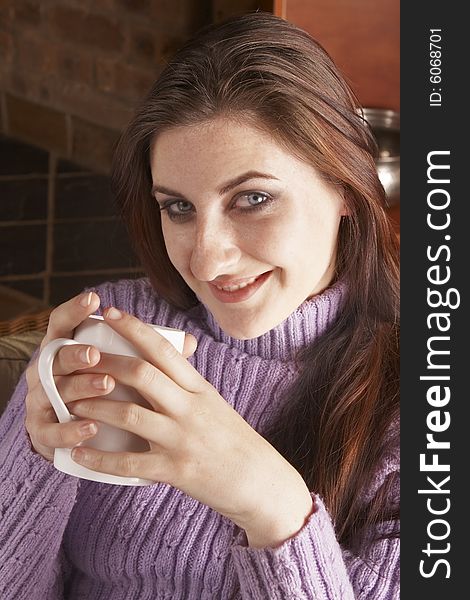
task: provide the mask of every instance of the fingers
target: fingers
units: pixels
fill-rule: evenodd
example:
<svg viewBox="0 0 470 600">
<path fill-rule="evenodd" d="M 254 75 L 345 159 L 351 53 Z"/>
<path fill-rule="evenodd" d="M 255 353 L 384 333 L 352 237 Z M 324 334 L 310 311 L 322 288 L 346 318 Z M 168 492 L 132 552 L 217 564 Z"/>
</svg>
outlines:
<svg viewBox="0 0 470 600">
<path fill-rule="evenodd" d="M 60 349 L 55 358 L 53 368 L 54 375 L 67 375 L 76 371 L 77 371 L 95 366 L 100 361 L 100 352 L 95 347 L 86 345 L 74 345 L 70 346 L 65 346 Z"/>
<path fill-rule="evenodd" d="M 75 345 L 71 346 L 65 346 L 59 350 L 55 358 L 53 368 L 54 375 L 66 375 L 80 370 L 92 367 L 98 363 L 100 359 L 100 353 L 96 348 L 85 345 Z M 39 376 L 37 366 L 37 360 L 33 361 L 26 370 L 26 378 L 29 391 L 38 386 L 42 388 L 39 382 Z M 49 402 L 45 393 L 39 395 L 41 407 L 47 406 Z M 63 402 L 68 402 L 65 398 Z M 90 394 L 84 394 L 83 397 Z"/>
<path fill-rule="evenodd" d="M 94 436 L 97 431 L 97 425 L 89 420 L 73 420 L 67 423 L 57 423 L 53 409 L 46 399 L 46 406 L 40 410 L 37 401 L 41 394 L 45 395 L 42 389 L 39 386 L 27 394 L 27 401 L 34 409 L 29 408 L 26 413 L 25 426 L 30 438 L 32 446 L 36 452 L 40 454 L 49 461 L 53 461 L 54 451 L 55 447 L 61 447 L 70 448 Z"/>
<path fill-rule="evenodd" d="M 25 399 L 26 411 L 26 420 L 31 422 L 35 421 L 40 414 L 42 419 L 46 418 L 47 420 L 57 421 L 54 411 L 46 394 L 40 383 L 38 383 L 35 387 L 30 387 Z"/>
<path fill-rule="evenodd" d="M 103 314 L 105 320 L 111 327 L 135 346 L 145 360 L 154 365 L 178 385 L 187 391 L 196 392 L 200 390 L 204 380 L 199 374 L 175 348 L 169 341 L 152 328 L 135 317 L 111 307 L 105 310 Z M 188 339 L 188 349 L 195 343 Z"/>
<path fill-rule="evenodd" d="M 71 338 L 73 334 L 73 330 L 87 317 L 92 314 L 98 309 L 100 302 L 98 295 L 93 292 L 85 292 L 85 293 L 75 297 L 57 307 L 52 311 L 49 319 L 49 323 L 46 335 L 41 345 L 41 348 L 53 339 L 63 337 Z"/>
<path fill-rule="evenodd" d="M 109 394 L 115 388 L 115 380 L 108 375 L 102 374 L 78 374 L 58 378 L 56 383 L 59 394 L 66 405 L 79 399 L 86 398 L 93 398 Z M 26 397 L 26 403 L 27 415 L 32 417 L 30 422 L 37 423 L 39 428 L 44 421 L 52 422 L 56 422 L 57 418 L 51 404 L 43 387 L 39 383 L 31 388 Z"/>
<path fill-rule="evenodd" d="M 188 358 L 193 355 L 196 350 L 197 346 L 197 341 L 195 337 L 191 334 L 187 333 L 185 335 L 184 345 L 182 354 L 184 358 Z"/>
<path fill-rule="evenodd" d="M 70 412 L 79 417 L 92 421 L 99 421 L 133 433 L 166 449 L 174 448 L 178 442 L 178 427 L 174 420 L 167 416 L 131 402 L 99 398 L 80 400 L 69 405 Z"/>
<path fill-rule="evenodd" d="M 47 344 L 54 339 L 60 337 L 66 337 L 71 338 L 73 335 L 73 330 L 86 318 L 91 314 L 96 311 L 100 304 L 100 300 L 97 294 L 93 292 L 87 292 L 77 296 L 55 308 L 50 314 L 47 332 L 42 341 L 40 347 L 41 350 Z M 58 354 L 55 361 L 54 370 L 54 374 L 64 374 L 80 368 L 84 367 L 77 355 L 76 369 L 74 369 L 66 362 L 62 364 L 63 358 L 69 357 L 69 348 L 63 348 Z M 37 359 L 30 364 L 26 370 L 26 379 L 29 389 L 37 385 L 39 381 L 39 377 L 37 369 Z M 88 359 L 90 364 L 84 366 L 91 366 L 100 360 L 95 351 L 89 350 Z M 76 352 L 80 352 L 77 348 Z"/>
<path fill-rule="evenodd" d="M 91 398 L 108 394 L 115 388 L 115 380 L 106 374 L 79 374 L 81 375 L 68 376 L 59 378 L 57 382 L 57 388 L 59 393 L 65 404 L 84 398 Z"/>
<path fill-rule="evenodd" d="M 135 453 L 126 453 L 104 452 L 86 447 L 77 447 L 72 449 L 72 459 L 76 462 L 93 470 L 114 475 L 128 477 L 135 477 L 138 472 L 139 476 L 147 479 L 164 483 L 171 484 L 171 463 L 168 459 L 165 453 L 149 453 L 145 452 Z"/>
<path fill-rule="evenodd" d="M 55 447 L 71 447 L 95 435 L 97 424 L 75 420 L 69 423 L 57 423 L 56 417 L 48 398 L 40 382 L 37 367 L 37 359 L 29 365 L 26 374 L 28 392 L 26 399 L 26 417 L 25 424 L 34 449 L 48 460 L 52 460 Z M 59 392 L 66 403 L 79 398 L 94 396 L 107 393 L 114 387 L 114 380 L 109 377 L 105 379 L 99 374 L 100 383 L 94 375 L 71 375 L 67 378 L 62 376 L 92 367 L 99 362 L 100 354 L 95 348 L 83 345 L 64 346 L 58 353 L 54 362 L 54 375 L 57 376 Z M 63 303 L 52 311 L 46 335 L 41 344 L 41 349 L 52 340 L 59 337 L 71 338 L 74 330 L 83 320 L 96 311 L 100 303 L 98 295 L 92 292 L 88 292 Z"/>
<path fill-rule="evenodd" d="M 53 448 L 71 448 L 84 441 L 91 438 L 97 433 L 98 429 L 97 425 L 89 421 L 76 420 L 68 423 L 58 424 L 60 423 L 43 423 L 41 428 L 35 430 L 31 440 L 35 448 L 42 447 L 49 448 L 53 457 Z"/>
<path fill-rule="evenodd" d="M 187 404 L 187 398 L 183 389 L 179 386 L 164 373 L 145 360 L 140 358 L 102 353 L 99 363 L 92 368 L 94 372 L 109 376 L 123 384 L 133 388 L 156 410 L 175 417 L 185 412 Z"/>
</svg>

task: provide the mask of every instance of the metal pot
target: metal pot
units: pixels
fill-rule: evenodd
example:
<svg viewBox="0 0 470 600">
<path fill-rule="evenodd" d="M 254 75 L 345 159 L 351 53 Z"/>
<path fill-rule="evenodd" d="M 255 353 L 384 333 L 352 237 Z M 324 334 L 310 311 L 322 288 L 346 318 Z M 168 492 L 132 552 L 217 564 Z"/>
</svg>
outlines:
<svg viewBox="0 0 470 600">
<path fill-rule="evenodd" d="M 363 108 L 364 118 L 368 123 L 376 139 L 378 146 L 378 155 L 375 161 L 379 178 L 385 190 L 387 198 L 387 202 L 389 206 L 399 204 L 400 200 L 400 114 L 394 110 L 378 108 Z"/>
</svg>

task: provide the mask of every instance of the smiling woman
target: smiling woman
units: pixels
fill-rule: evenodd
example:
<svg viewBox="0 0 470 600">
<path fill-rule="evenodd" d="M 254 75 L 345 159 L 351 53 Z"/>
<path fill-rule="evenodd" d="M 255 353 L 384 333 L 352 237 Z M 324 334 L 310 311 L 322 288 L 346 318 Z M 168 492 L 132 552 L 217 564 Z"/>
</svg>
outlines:
<svg viewBox="0 0 470 600">
<path fill-rule="evenodd" d="M 341 192 L 323 180 L 312 166 L 298 159 L 279 145 L 268 133 L 226 117 L 218 117 L 206 123 L 167 130 L 154 137 L 150 160 L 156 199 L 162 212 L 162 228 L 166 251 L 171 262 L 188 286 L 208 309 L 225 332 L 238 339 L 250 339 L 262 335 L 283 321 L 306 299 L 324 290 L 333 280 L 339 222 L 346 211 Z"/>
<path fill-rule="evenodd" d="M 54 365 L 57 388 L 75 419 L 57 424 L 38 376 L 36 359 L 31 362 L 0 422 L 0 444 L 3 516 L 0 526 L 0 543 L 10 555 L 0 568 L 0 587 L 12 597 L 113 599 L 216 599 L 394 600 L 399 598 L 398 309 L 398 242 L 385 212 L 385 195 L 374 164 L 374 141 L 354 96 L 324 49 L 303 31 L 273 15 L 256 12 L 204 30 L 179 51 L 159 77 L 120 140 L 112 172 L 116 198 L 148 278 L 104 284 L 54 309 L 44 343 L 67 336 L 90 315 L 100 310 L 108 326 L 140 350 L 137 358 L 105 354 L 88 345 L 63 346 Z M 54 448 L 71 448 L 74 460 L 87 468 L 112 475 L 147 479 L 155 484 L 137 488 L 80 480 L 53 469 Z M 146 452 L 106 452 L 80 444 L 108 424 L 140 436 L 149 444 Z M 142 322 L 185 330 L 184 355 L 179 355 Z M 106 398 L 117 382 L 133 388 L 147 401 L 141 404 Z"/>
</svg>

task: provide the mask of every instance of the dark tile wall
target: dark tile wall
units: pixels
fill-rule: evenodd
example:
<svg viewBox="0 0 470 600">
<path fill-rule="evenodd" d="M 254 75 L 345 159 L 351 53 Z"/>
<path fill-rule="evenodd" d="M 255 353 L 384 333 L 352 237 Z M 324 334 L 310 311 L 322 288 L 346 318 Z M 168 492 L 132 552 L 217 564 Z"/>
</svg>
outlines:
<svg viewBox="0 0 470 600">
<path fill-rule="evenodd" d="M 0 221 L 16 221 L 47 220 L 47 200 L 48 194 L 46 178 L 41 179 L 36 177 L 30 179 L 26 178 L 13 180 L 5 180 L 1 182 Z"/>
<path fill-rule="evenodd" d="M 44 272 L 46 269 L 46 226 L 43 224 L 33 224 L 30 222 L 26 224 L 17 224 L 17 222 L 5 222 L 12 224 L 1 227 L 0 250 L 0 256 L 2 256 L 2 261 L 0 267 L 0 276 L 17 276 Z"/>
<path fill-rule="evenodd" d="M 48 305 L 55 305 L 80 292 L 84 287 L 108 280 L 114 280 L 124 277 L 138 277 L 143 274 L 131 249 L 127 234 L 116 213 L 107 176 L 95 173 L 38 148 L 0 135 L 0 285 L 11 287 L 41 300 Z"/>
</svg>

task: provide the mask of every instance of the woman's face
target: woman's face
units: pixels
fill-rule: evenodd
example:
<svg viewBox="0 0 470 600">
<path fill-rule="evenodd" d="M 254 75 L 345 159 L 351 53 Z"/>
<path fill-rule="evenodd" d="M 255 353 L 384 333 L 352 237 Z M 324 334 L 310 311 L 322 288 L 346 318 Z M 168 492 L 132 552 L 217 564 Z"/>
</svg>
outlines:
<svg viewBox="0 0 470 600">
<path fill-rule="evenodd" d="M 330 283 L 334 274 L 337 239 L 340 217 L 346 212 L 339 192 L 322 180 L 314 169 L 287 152 L 267 134 L 255 128 L 224 118 L 219 118 L 200 125 L 172 128 L 158 136 L 151 150 L 151 167 L 155 197 L 162 211 L 162 228 L 168 254 L 172 263 L 188 285 L 211 312 L 220 326 L 228 335 L 240 339 L 256 338 L 279 324 L 308 298 L 324 290 Z"/>
</svg>

